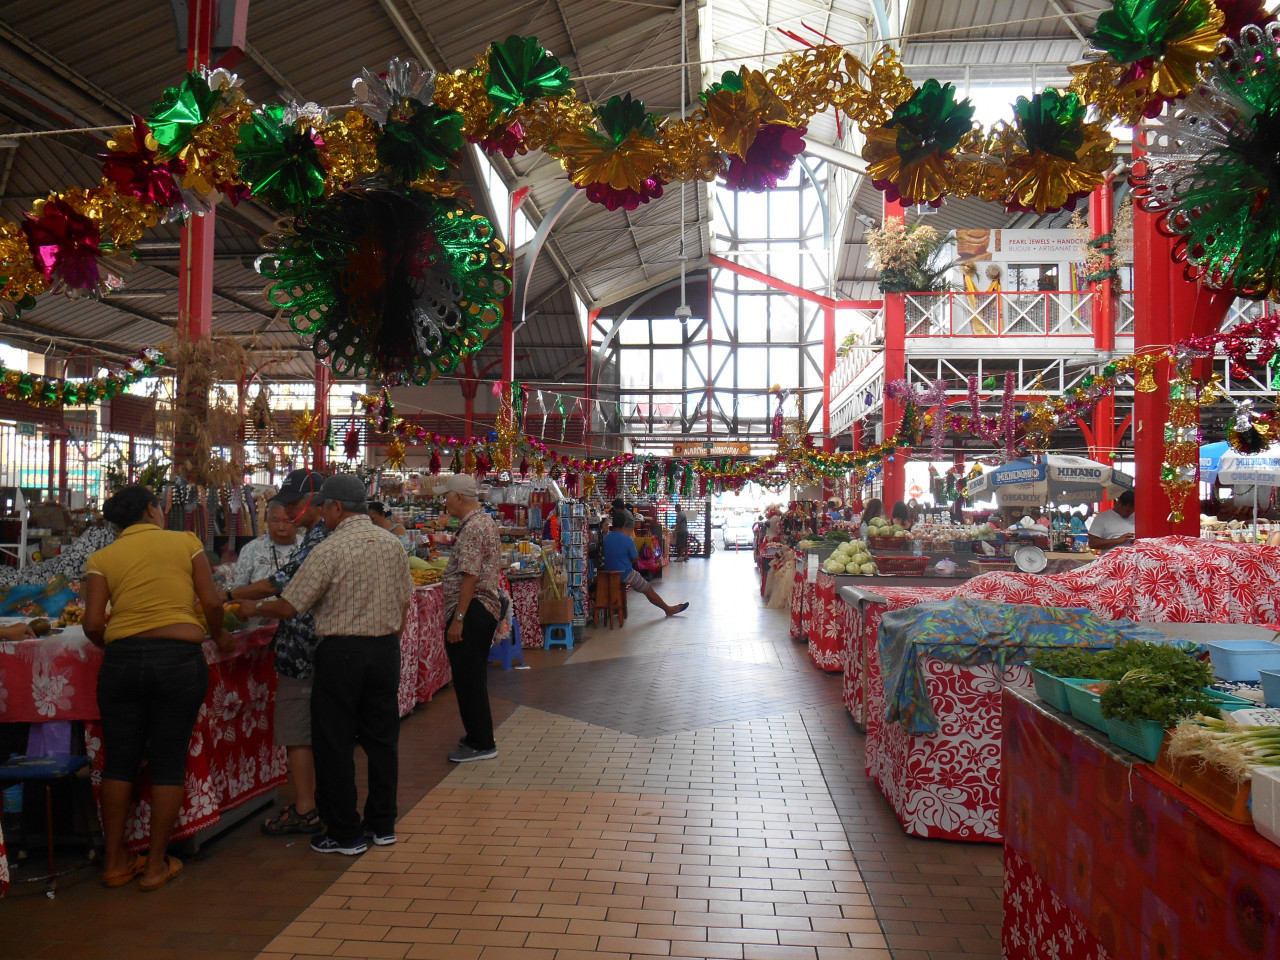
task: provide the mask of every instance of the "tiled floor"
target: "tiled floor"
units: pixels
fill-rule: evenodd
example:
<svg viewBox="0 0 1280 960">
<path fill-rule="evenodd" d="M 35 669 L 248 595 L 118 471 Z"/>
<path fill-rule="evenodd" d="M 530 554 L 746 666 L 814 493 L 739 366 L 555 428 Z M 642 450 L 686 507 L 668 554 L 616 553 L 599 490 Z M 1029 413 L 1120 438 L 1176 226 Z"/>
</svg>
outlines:
<svg viewBox="0 0 1280 960">
<path fill-rule="evenodd" d="M 821 674 L 788 636 L 786 614 L 762 608 L 748 555 L 718 555 L 671 568 L 658 588 L 668 600 L 693 602 L 687 615 L 669 620 L 634 596 L 625 629 L 593 631 L 575 651 L 529 652 L 530 670 L 491 673 L 500 757 L 452 769 L 441 759 L 461 730 L 448 690 L 402 724 L 399 843 L 352 860 L 312 855 L 304 843 L 267 839 L 248 825 L 207 847 L 173 886 L 152 895 L 102 890 L 89 880 L 72 886 L 53 901 L 27 895 L 0 904 L 0 957 L 187 958 L 389 957 L 434 960 L 571 960 L 664 957 L 806 960 L 938 960 L 998 956 L 1000 848 L 908 840 L 862 769 L 861 741 L 840 704 L 840 678 Z"/>
</svg>

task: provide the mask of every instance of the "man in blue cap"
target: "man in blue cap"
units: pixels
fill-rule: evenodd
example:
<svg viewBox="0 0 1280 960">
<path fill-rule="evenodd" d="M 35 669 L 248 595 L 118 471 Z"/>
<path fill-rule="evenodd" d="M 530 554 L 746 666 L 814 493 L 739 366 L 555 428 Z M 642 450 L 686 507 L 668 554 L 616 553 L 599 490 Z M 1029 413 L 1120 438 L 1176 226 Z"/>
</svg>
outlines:
<svg viewBox="0 0 1280 960">
<path fill-rule="evenodd" d="M 316 788 L 310 714 L 316 635 L 312 616 L 310 612 L 279 621 L 272 643 L 279 680 L 274 712 L 274 734 L 276 743 L 286 747 L 289 773 L 294 791 L 294 802 L 260 825 L 264 833 L 275 836 L 318 833 L 322 828 L 315 797 Z M 269 507 L 283 506 L 288 519 L 308 531 L 297 549 L 271 576 L 226 592 L 227 602 L 259 600 L 280 595 L 315 546 L 324 540 L 329 532 L 321 520 L 318 494 L 324 481 L 323 475 L 300 468 L 290 473 Z M 246 614 L 253 607 L 244 604 Z"/>
</svg>

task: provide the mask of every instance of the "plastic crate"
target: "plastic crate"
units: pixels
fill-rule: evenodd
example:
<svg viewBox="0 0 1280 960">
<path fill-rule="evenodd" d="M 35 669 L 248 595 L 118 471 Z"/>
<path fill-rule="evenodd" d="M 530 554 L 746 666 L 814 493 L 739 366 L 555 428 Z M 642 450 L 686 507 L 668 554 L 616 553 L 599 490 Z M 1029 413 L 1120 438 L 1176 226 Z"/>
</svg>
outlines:
<svg viewBox="0 0 1280 960">
<path fill-rule="evenodd" d="M 919 577 L 924 575 L 929 563 L 929 558 L 921 556 L 907 556 L 903 557 L 881 557 L 876 559 L 877 570 L 881 574 L 900 576 L 910 576 Z"/>
<path fill-rule="evenodd" d="M 1228 779 L 1224 771 L 1209 765 L 1202 766 L 1192 758 L 1169 759 L 1166 747 L 1162 747 L 1154 767 L 1156 771 L 1190 795 L 1221 815 L 1234 822 L 1248 824 L 1253 820 L 1249 807 L 1251 795 L 1251 783 L 1247 781 L 1241 784 L 1237 784 Z"/>
<path fill-rule="evenodd" d="M 1252 774 L 1251 814 L 1254 826 L 1260 834 L 1273 843 L 1280 844 L 1280 770 L 1272 768 L 1255 767 Z"/>
<path fill-rule="evenodd" d="M 980 573 L 999 572 L 1013 572 L 1017 570 L 1017 566 L 1015 562 L 1006 558 L 988 559 L 975 555 L 974 559 L 970 561 L 975 569 Z"/>
<path fill-rule="evenodd" d="M 1102 714 L 1100 703 L 1100 694 L 1086 689 L 1087 685 L 1102 682 L 1105 686 L 1106 681 L 1087 679 L 1071 679 L 1063 678 L 1062 681 L 1065 686 L 1070 712 L 1075 718 L 1102 732 L 1107 732 L 1106 721 Z"/>
<path fill-rule="evenodd" d="M 1260 678 L 1264 699 L 1267 706 L 1280 707 L 1280 671 L 1266 670 L 1260 670 Z"/>
<path fill-rule="evenodd" d="M 877 536 L 868 536 L 868 546 L 872 551 L 905 553 L 910 551 L 912 543 L 911 537 Z"/>
<path fill-rule="evenodd" d="M 1224 680 L 1248 682 L 1259 682 L 1261 669 L 1280 670 L 1280 645 L 1264 639 L 1242 639 L 1207 642 L 1207 646 L 1215 675 Z"/>
<path fill-rule="evenodd" d="M 1062 679 L 1037 669 L 1032 668 L 1032 672 L 1035 689 L 1038 696 L 1044 701 L 1063 713 L 1070 713 L 1070 707 L 1067 695 L 1066 685 Z"/>
<path fill-rule="evenodd" d="M 1105 717 L 1106 730 L 1113 743 L 1141 757 L 1149 762 L 1155 762 L 1158 758 L 1165 735 L 1165 730 L 1158 722 L 1148 720 L 1128 721 Z"/>
</svg>

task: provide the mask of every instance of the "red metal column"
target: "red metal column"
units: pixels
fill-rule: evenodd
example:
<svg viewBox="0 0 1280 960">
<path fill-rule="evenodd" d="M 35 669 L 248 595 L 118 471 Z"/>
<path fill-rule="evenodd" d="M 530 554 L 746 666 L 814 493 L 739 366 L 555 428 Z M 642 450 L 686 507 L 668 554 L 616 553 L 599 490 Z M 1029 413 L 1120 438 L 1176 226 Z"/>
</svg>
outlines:
<svg viewBox="0 0 1280 960">
<path fill-rule="evenodd" d="M 601 311 L 597 308 L 588 312 L 588 325 L 586 335 L 586 351 L 584 365 L 584 382 L 583 391 L 585 414 L 583 442 L 584 448 L 589 455 L 591 448 L 590 437 L 593 414 L 593 356 L 592 341 L 594 326 Z"/>
<path fill-rule="evenodd" d="M 327 447 L 329 427 L 329 396 L 333 381 L 332 371 L 327 364 L 317 360 L 315 364 L 314 400 L 314 412 L 317 418 L 316 437 L 313 444 L 313 470 L 322 471 L 327 468 Z"/>
<path fill-rule="evenodd" d="M 884 293 L 883 297 L 885 325 L 884 364 L 886 390 L 883 403 L 883 418 L 884 440 L 889 441 L 895 434 L 901 419 L 903 407 L 901 402 L 889 396 L 887 388 L 889 383 L 905 377 L 905 296 L 900 293 Z M 890 461 L 885 462 L 883 470 L 883 498 L 887 515 L 894 502 L 905 499 L 905 456 L 897 455 Z M 905 208 L 898 202 L 890 202 L 886 200 L 884 204 L 884 220 L 905 220 Z"/>
<path fill-rule="evenodd" d="M 832 397 L 831 392 L 831 383 L 836 363 L 835 320 L 835 307 L 829 304 L 822 307 L 823 317 L 823 334 L 824 338 L 822 398 L 823 406 L 822 426 L 824 451 L 831 452 L 835 450 L 835 442 L 831 434 L 830 410 Z"/>
<path fill-rule="evenodd" d="M 1109 279 L 1090 283 L 1090 288 L 1094 295 L 1094 307 L 1092 314 L 1095 347 L 1102 358 L 1115 350 L 1115 283 Z M 1094 408 L 1092 455 L 1095 460 L 1106 463 L 1113 462 L 1117 445 L 1115 435 L 1115 404 L 1113 396 L 1106 396 Z M 1095 239 L 1114 230 L 1114 196 L 1112 183 L 1109 179 L 1091 193 L 1089 204 L 1089 221 L 1091 236 Z M 1102 509 L 1110 509 L 1110 501 L 1104 498 L 1101 505 Z M 1112 264 L 1108 258 L 1107 267 Z"/>
</svg>

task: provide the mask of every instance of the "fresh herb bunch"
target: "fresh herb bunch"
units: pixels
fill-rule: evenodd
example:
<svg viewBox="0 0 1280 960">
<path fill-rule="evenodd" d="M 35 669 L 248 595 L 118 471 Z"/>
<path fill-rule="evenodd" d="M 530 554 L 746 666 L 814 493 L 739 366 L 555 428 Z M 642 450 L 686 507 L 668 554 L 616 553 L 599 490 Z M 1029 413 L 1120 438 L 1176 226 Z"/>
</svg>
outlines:
<svg viewBox="0 0 1280 960">
<path fill-rule="evenodd" d="M 1207 665 L 1184 655 L 1185 663 L 1171 664 L 1168 673 L 1142 668 L 1131 670 L 1108 685 L 1101 695 L 1101 711 L 1106 718 L 1128 721 L 1150 720 L 1168 728 L 1188 716 L 1200 714 L 1212 717 L 1219 716 L 1219 705 L 1203 690 L 1213 677 Z"/>
<path fill-rule="evenodd" d="M 1132 670 L 1147 670 L 1154 673 L 1182 676 L 1190 671 L 1205 678 L 1195 686 L 1202 687 L 1212 683 L 1212 667 L 1206 662 L 1201 662 L 1189 654 L 1170 645 L 1140 641 L 1129 641 L 1106 650 L 1094 650 L 1077 647 L 1052 648 L 1037 650 L 1031 657 L 1031 666 L 1053 676 L 1083 679 L 1118 680 Z"/>
<path fill-rule="evenodd" d="M 1055 677 L 1090 679 L 1103 679 L 1099 673 L 1098 653 L 1090 649 L 1077 647 L 1056 647 L 1036 649 L 1030 659 L 1031 667 Z"/>
</svg>

